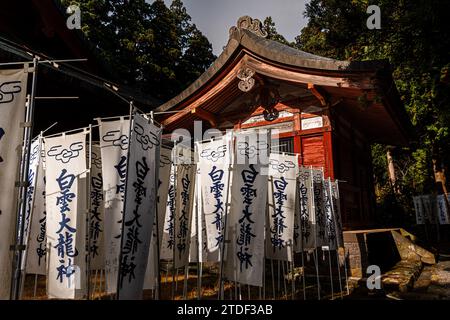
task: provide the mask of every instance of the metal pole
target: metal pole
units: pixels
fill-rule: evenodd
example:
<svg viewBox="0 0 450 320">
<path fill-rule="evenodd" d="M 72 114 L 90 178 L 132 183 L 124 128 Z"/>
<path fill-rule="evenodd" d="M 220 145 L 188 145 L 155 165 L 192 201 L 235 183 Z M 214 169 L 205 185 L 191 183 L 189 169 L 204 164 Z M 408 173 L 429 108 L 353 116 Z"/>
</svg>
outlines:
<svg viewBox="0 0 450 320">
<path fill-rule="evenodd" d="M 35 300 L 37 292 L 37 288 L 38 274 L 35 274 L 34 283 L 34 290 L 33 297 Z"/>
<path fill-rule="evenodd" d="M 273 299 L 276 299 L 275 286 L 274 269 L 273 263 L 273 259 L 270 259 L 271 267 L 272 284 Z"/>
<path fill-rule="evenodd" d="M 302 266 L 302 285 L 303 297 L 305 301 L 306 299 L 306 282 L 305 278 L 306 276 L 305 271 L 304 256 L 303 245 L 302 248 L 301 254 Z M 303 239 L 302 240 L 303 242 Z"/>
<path fill-rule="evenodd" d="M 176 252 L 176 225 L 177 215 L 176 217 L 177 210 L 174 211 L 173 217 L 174 221 L 173 222 L 173 247 L 172 274 L 172 300 L 176 299 L 175 298 L 176 286 L 176 277 L 175 273 L 179 272 L 178 271 L 175 266 Z M 178 161 L 177 142 L 175 142 L 174 145 L 174 149 L 173 149 L 175 154 L 174 159 L 174 189 L 175 201 L 175 205 L 176 207 L 177 192 L 177 179 Z"/>
<path fill-rule="evenodd" d="M 86 236 L 88 245 L 87 250 L 86 272 L 87 278 L 87 300 L 90 300 L 91 296 L 91 269 L 90 271 L 91 265 L 91 237 L 90 232 L 91 216 L 91 180 L 92 176 L 91 172 L 92 168 L 92 125 L 89 125 L 89 155 L 88 159 L 89 167 L 87 173 L 86 182 L 87 180 L 87 186 L 86 190 L 87 194 L 87 208 L 86 212 L 87 212 L 86 220 L 87 224 L 86 229 Z"/>
<path fill-rule="evenodd" d="M 229 158 L 228 168 L 228 172 L 227 174 L 228 178 L 227 183 L 227 195 L 225 201 L 225 212 L 223 220 L 224 220 L 223 229 L 223 237 L 221 245 L 220 256 L 220 268 L 219 289 L 219 299 L 224 299 L 224 287 L 223 278 L 224 260 L 224 256 L 226 240 L 227 230 L 227 223 L 229 211 L 229 196 L 231 192 L 230 187 L 230 177 L 232 169 L 231 159 Z M 227 141 L 230 147 L 233 141 L 233 136 L 231 133 L 230 141 Z M 234 151 L 234 147 L 232 150 Z M 231 152 L 230 155 L 231 157 Z"/>
<path fill-rule="evenodd" d="M 334 298 L 334 288 L 333 279 L 332 268 L 330 248 L 328 248 L 328 255 L 329 265 L 330 277 L 331 289 L 332 297 L 331 295 L 331 300 L 335 299 Z"/>
<path fill-rule="evenodd" d="M 183 297 L 185 301 L 187 298 L 187 289 L 189 274 L 189 263 L 185 266 L 184 275 L 183 292 Z"/>
<path fill-rule="evenodd" d="M 314 218 L 314 247 L 313 254 L 315 262 L 316 273 L 317 285 L 318 300 L 322 299 L 321 298 L 320 291 L 320 284 L 318 266 L 318 262 L 317 241 L 317 227 L 316 214 L 316 210 L 314 192 L 314 179 L 312 166 L 310 166 L 311 183 L 312 197 L 312 202 Z"/>
<path fill-rule="evenodd" d="M 31 137 L 34 120 L 34 109 L 36 92 L 36 88 L 38 65 L 37 58 L 33 58 L 33 69 L 31 93 L 29 103 L 27 110 L 27 115 L 26 124 L 24 132 L 24 139 L 23 154 L 26 159 L 21 158 L 20 186 L 18 212 L 16 227 L 16 233 L 13 263 L 13 277 L 11 285 L 11 291 L 10 296 L 12 300 L 17 300 L 20 296 L 21 278 L 22 280 L 21 268 L 22 260 L 23 242 L 24 224 L 26 212 L 25 202 L 28 189 L 28 177 L 31 143 Z"/>
<path fill-rule="evenodd" d="M 158 200 L 155 204 L 156 234 L 156 249 L 157 261 L 156 260 L 157 277 L 155 295 L 155 299 L 158 300 L 160 299 L 161 282 L 160 251 L 159 228 L 159 199 L 158 195 L 159 185 L 159 170 L 160 152 L 160 148 L 158 148 L 156 153 L 156 157 L 158 166 L 155 171 L 155 177 L 156 195 Z M 152 112 L 151 117 L 153 121 L 153 114 Z M 161 192 L 167 192 L 164 190 Z"/>
<path fill-rule="evenodd" d="M 333 219 L 336 232 L 342 231 L 338 226 L 337 221 L 336 208 L 334 207 L 333 198 L 332 185 L 331 180 L 332 179 L 328 178 L 329 182 L 330 202 L 332 213 L 332 217 Z M 340 270 L 339 255 L 338 251 L 339 245 L 338 241 L 339 235 L 336 234 L 336 254 L 337 268 L 338 272 L 339 284 L 341 299 L 343 299 L 342 282 Z M 331 257 L 330 259 L 330 264 L 331 262 Z"/>
</svg>

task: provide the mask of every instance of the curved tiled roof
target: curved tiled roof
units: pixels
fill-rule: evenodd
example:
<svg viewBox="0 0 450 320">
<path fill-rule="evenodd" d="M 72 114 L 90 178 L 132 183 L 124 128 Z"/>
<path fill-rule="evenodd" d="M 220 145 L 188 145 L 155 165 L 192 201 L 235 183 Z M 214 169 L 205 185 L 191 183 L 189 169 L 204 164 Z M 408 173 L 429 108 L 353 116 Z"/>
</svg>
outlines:
<svg viewBox="0 0 450 320">
<path fill-rule="evenodd" d="M 166 111 L 174 107 L 189 97 L 209 81 L 226 66 L 229 61 L 236 57 L 239 52 L 246 50 L 271 62 L 308 71 L 321 71 L 343 73 L 347 73 L 369 71 L 373 71 L 388 68 L 389 64 L 384 60 L 358 61 L 341 61 L 316 55 L 299 50 L 273 40 L 267 39 L 247 29 L 234 27 L 230 29 L 230 38 L 222 53 L 204 73 L 186 89 L 173 98 L 157 108 L 156 111 Z"/>
</svg>

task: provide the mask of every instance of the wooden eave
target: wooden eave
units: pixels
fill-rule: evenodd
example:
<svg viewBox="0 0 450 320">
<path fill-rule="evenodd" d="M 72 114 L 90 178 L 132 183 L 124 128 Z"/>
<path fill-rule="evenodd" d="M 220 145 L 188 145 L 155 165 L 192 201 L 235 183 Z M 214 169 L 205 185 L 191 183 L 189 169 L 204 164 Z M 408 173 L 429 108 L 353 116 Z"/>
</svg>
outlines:
<svg viewBox="0 0 450 320">
<path fill-rule="evenodd" d="M 344 100 L 334 108 L 343 108 L 346 115 L 366 132 L 370 141 L 398 145 L 407 144 L 411 136 L 410 124 L 400 100 L 396 98 L 395 85 L 390 77 L 389 64 L 385 61 L 367 61 L 357 62 L 339 61 L 312 55 L 260 37 L 247 30 L 238 29 L 231 34 L 230 39 L 223 52 L 207 71 L 189 87 L 171 100 L 158 107 L 155 111 L 183 111 L 183 112 L 163 114 L 161 121 L 169 132 L 180 127 L 190 129 L 194 120 L 207 120 L 211 126 L 217 125 L 230 104 L 237 99 L 246 99 L 250 93 L 241 92 L 237 86 L 238 82 L 237 75 L 242 68 L 249 68 L 255 71 L 255 78 L 262 77 L 278 83 L 283 83 L 310 89 L 311 97 L 315 96 L 317 105 L 324 107 L 324 100 L 320 99 L 319 91 L 327 95 L 330 106 L 335 101 Z M 235 111 L 244 118 L 250 115 L 258 106 L 247 106 Z M 367 100 L 366 105 L 360 107 L 361 97 Z M 380 126 L 385 130 L 377 130 Z M 390 88 L 387 92 L 386 85 Z"/>
</svg>

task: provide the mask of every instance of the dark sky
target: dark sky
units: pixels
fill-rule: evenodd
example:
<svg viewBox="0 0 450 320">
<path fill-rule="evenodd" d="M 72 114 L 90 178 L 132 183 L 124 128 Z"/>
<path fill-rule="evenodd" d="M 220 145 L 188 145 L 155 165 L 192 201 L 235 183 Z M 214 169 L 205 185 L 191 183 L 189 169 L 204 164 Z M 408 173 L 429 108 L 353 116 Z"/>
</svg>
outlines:
<svg viewBox="0 0 450 320">
<path fill-rule="evenodd" d="M 293 41 L 295 37 L 300 34 L 300 30 L 306 25 L 307 21 L 303 16 L 306 0 L 183 0 L 184 4 L 192 20 L 212 44 L 213 48 L 214 54 L 219 55 L 226 44 L 228 39 L 228 31 L 230 27 L 236 25 L 237 19 L 241 16 L 248 15 L 253 18 L 257 18 L 263 21 L 265 17 L 272 16 L 279 33 L 285 36 L 288 41 Z M 171 0 L 165 0 L 166 5 L 170 6 Z"/>
</svg>

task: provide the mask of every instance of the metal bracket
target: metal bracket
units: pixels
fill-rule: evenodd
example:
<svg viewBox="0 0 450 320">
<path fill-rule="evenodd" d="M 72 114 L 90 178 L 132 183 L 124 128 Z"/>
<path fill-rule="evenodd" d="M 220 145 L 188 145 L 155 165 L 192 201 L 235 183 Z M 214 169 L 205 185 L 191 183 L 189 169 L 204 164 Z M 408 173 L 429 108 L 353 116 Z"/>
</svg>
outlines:
<svg viewBox="0 0 450 320">
<path fill-rule="evenodd" d="M 21 128 L 30 127 L 32 127 L 32 122 L 21 122 L 20 125 Z"/>
<path fill-rule="evenodd" d="M 26 245 L 19 245 L 13 244 L 15 245 L 10 245 L 10 251 L 24 251 L 26 249 Z"/>
<path fill-rule="evenodd" d="M 15 183 L 15 187 L 27 187 L 29 186 L 29 182 L 27 181 L 16 181 Z"/>
</svg>

